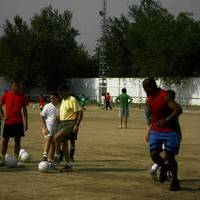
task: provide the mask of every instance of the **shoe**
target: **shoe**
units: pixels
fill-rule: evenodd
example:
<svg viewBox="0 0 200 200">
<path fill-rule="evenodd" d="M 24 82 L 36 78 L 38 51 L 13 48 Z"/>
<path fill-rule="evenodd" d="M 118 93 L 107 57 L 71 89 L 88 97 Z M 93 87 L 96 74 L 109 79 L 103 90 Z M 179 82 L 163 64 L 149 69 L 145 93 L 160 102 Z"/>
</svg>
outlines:
<svg viewBox="0 0 200 200">
<path fill-rule="evenodd" d="M 157 171 L 159 167 L 158 165 L 155 169 L 152 169 L 151 167 L 150 174 L 151 175 L 153 180 L 157 181 L 158 180 Z"/>
<path fill-rule="evenodd" d="M 60 162 L 59 157 L 55 156 L 54 158 L 54 162 L 57 164 L 61 163 Z"/>
<path fill-rule="evenodd" d="M 180 189 L 180 181 L 176 179 L 177 180 L 172 180 L 171 184 L 169 188 L 170 191 L 179 191 Z"/>
<path fill-rule="evenodd" d="M 44 161 L 48 161 L 48 160 L 47 156 L 43 156 L 41 160 Z"/>
<path fill-rule="evenodd" d="M 21 168 L 19 167 L 25 167 L 25 166 L 22 162 L 18 161 L 17 163 L 17 167 Z"/>
<path fill-rule="evenodd" d="M 64 166 L 65 167 L 61 169 L 60 172 L 72 172 L 73 171 L 72 166 L 73 165 L 67 164 Z"/>
<path fill-rule="evenodd" d="M 160 183 L 164 183 L 167 179 L 167 170 L 168 166 L 165 164 L 164 163 L 161 167 L 159 178 Z"/>
<path fill-rule="evenodd" d="M 54 163 L 51 161 L 49 161 L 49 170 L 57 170 L 57 168 L 56 168 Z"/>
</svg>

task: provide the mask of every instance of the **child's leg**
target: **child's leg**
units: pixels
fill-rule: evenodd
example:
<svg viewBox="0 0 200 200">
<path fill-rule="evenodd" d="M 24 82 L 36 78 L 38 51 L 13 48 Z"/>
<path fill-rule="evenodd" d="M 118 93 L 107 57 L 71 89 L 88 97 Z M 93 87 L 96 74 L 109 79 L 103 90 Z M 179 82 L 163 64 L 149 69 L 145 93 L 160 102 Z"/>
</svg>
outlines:
<svg viewBox="0 0 200 200">
<path fill-rule="evenodd" d="M 70 140 L 71 145 L 70 148 L 70 157 L 71 161 L 74 161 L 75 145 L 75 139 L 74 138 Z"/>
<path fill-rule="evenodd" d="M 51 143 L 53 139 L 53 137 L 51 136 L 47 136 L 45 142 L 43 152 L 43 156 L 42 160 L 47 161 L 49 151 Z"/>
</svg>

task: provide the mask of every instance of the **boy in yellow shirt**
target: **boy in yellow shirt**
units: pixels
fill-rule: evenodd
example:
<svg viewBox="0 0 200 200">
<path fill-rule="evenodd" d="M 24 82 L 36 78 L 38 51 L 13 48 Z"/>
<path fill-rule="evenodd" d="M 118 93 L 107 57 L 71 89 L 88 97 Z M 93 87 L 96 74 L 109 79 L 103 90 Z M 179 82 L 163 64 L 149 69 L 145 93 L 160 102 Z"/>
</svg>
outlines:
<svg viewBox="0 0 200 200">
<path fill-rule="evenodd" d="M 72 164 L 70 163 L 70 159 L 68 147 L 68 140 L 74 139 L 73 138 L 77 135 L 79 128 L 79 126 L 83 116 L 82 108 L 76 98 L 70 95 L 70 87 L 65 84 L 59 88 L 62 97 L 62 101 L 60 107 L 60 122 L 59 124 L 57 133 L 56 133 L 54 138 L 55 142 L 55 156 L 56 160 L 59 160 L 60 144 L 62 142 L 64 142 L 64 151 L 65 159 L 66 163 L 62 171 L 66 171 L 67 172 L 72 171 Z"/>
</svg>

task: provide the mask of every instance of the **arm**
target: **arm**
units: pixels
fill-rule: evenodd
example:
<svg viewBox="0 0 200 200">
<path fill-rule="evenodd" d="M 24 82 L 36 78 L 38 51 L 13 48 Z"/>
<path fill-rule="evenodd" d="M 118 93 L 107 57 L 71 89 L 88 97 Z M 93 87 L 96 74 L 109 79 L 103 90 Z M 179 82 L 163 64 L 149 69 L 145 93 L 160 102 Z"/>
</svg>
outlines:
<svg viewBox="0 0 200 200">
<path fill-rule="evenodd" d="M 41 120 L 43 133 L 45 136 L 48 135 L 49 132 L 46 125 L 45 117 L 41 115 Z"/>
<path fill-rule="evenodd" d="M 4 103 L 4 94 L 0 101 L 0 117 L 2 120 L 6 120 L 7 117 L 4 115 L 3 107 Z"/>
<path fill-rule="evenodd" d="M 177 119 L 182 113 L 182 107 L 181 109 L 180 105 L 176 104 L 178 103 L 172 99 L 168 97 L 166 97 L 167 103 L 167 104 L 172 111 L 168 116 L 164 119 L 159 120 L 158 125 L 158 127 L 163 128 L 161 127 L 165 127 L 168 123 L 169 124 L 170 121 L 173 120 Z"/>
<path fill-rule="evenodd" d="M 78 133 L 80 123 L 83 117 L 83 111 L 82 110 L 77 112 L 77 116 L 75 125 L 73 129 L 73 133 L 76 134 Z"/>
<path fill-rule="evenodd" d="M 23 107 L 23 111 L 24 121 L 25 131 L 28 130 L 28 118 L 27 107 L 25 106 Z"/>
</svg>

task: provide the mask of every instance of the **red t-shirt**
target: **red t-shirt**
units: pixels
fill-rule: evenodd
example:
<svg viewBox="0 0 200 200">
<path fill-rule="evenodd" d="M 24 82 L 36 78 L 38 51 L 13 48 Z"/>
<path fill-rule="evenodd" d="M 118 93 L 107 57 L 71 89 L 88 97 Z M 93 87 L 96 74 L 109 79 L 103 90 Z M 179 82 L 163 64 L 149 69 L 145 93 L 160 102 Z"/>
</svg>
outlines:
<svg viewBox="0 0 200 200">
<path fill-rule="evenodd" d="M 10 125 L 14 124 L 18 124 L 23 123 L 22 110 L 22 108 L 28 105 L 28 99 L 23 93 L 19 92 L 7 91 L 9 92 L 5 92 L 1 100 L 2 104 L 5 104 L 6 114 L 7 118 L 6 120 L 6 124 Z"/>
<path fill-rule="evenodd" d="M 158 88 L 158 89 L 153 95 L 148 97 L 147 102 L 148 106 L 150 107 L 151 113 L 151 127 L 154 131 L 161 132 L 170 132 L 174 130 L 174 129 L 172 126 L 168 125 L 167 127 L 159 128 L 157 125 L 158 121 L 167 117 L 168 117 L 169 113 L 169 106 L 168 108 L 166 97 L 168 96 L 168 92 L 162 89 Z"/>
</svg>

